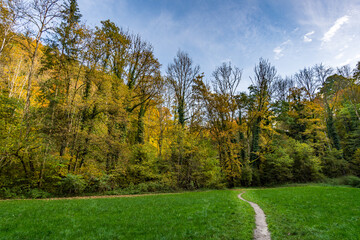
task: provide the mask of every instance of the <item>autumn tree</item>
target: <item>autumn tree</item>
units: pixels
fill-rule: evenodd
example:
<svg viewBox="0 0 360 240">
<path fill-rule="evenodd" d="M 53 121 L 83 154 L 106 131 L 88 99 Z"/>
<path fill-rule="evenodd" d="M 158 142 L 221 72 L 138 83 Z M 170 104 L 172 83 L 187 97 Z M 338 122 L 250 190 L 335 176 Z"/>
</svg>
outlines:
<svg viewBox="0 0 360 240">
<path fill-rule="evenodd" d="M 242 72 L 239 68 L 232 66 L 231 63 L 223 63 L 223 65 L 217 67 L 213 73 L 212 86 L 213 93 L 210 87 L 205 85 L 201 77 L 195 80 L 196 85 L 194 87 L 195 93 L 194 95 L 202 101 L 204 108 L 205 106 L 206 122 L 208 123 L 210 132 L 215 140 L 218 151 L 220 164 L 230 186 L 233 186 L 240 183 L 241 174 L 241 170 L 243 163 L 240 157 L 239 135 L 240 127 L 242 119 L 238 109 L 239 97 L 238 99 L 237 88 L 241 80 Z"/>
<path fill-rule="evenodd" d="M 187 53 L 180 50 L 179 49 L 173 63 L 169 64 L 167 68 L 167 80 L 169 85 L 174 93 L 175 97 L 176 111 L 178 116 L 178 122 L 181 126 L 185 126 L 187 115 L 188 109 L 191 104 L 192 87 L 195 79 L 199 74 L 201 68 L 197 65 L 194 65 L 192 60 Z"/>
<path fill-rule="evenodd" d="M 36 72 L 36 65 L 39 52 L 39 48 L 44 35 L 52 29 L 54 22 L 59 16 L 60 8 L 59 4 L 59 0 L 35 0 L 27 3 L 23 8 L 22 12 L 23 20 L 22 24 L 27 27 L 25 27 L 25 35 L 27 43 L 25 46 L 28 56 L 30 60 L 30 66 L 27 77 L 27 86 L 26 101 L 24 109 L 24 116 L 26 122 L 29 116 L 32 91 L 32 84 L 35 72 Z"/>
<path fill-rule="evenodd" d="M 136 109 L 138 109 L 137 124 L 137 130 L 135 136 L 135 141 L 138 143 L 144 143 L 144 117 L 146 112 L 150 105 L 156 104 L 158 98 L 159 99 L 163 84 L 163 79 L 160 74 L 160 64 L 153 54 L 153 49 L 151 45 L 140 38 L 141 37 L 136 35 L 131 38 L 131 43 L 129 51 L 129 62 L 126 81 L 126 84 L 130 92 L 130 99 L 132 104 L 127 107 L 128 112 L 132 112 Z"/>
<path fill-rule="evenodd" d="M 274 66 L 269 63 L 269 61 L 261 58 L 258 65 L 256 65 L 254 69 L 255 75 L 252 80 L 253 82 L 250 88 L 251 92 L 255 99 L 252 119 L 252 125 L 251 129 L 252 135 L 251 148 L 250 159 L 255 166 L 259 166 L 260 137 L 261 131 L 261 123 L 268 115 L 272 86 L 272 85 L 276 78 L 277 72 Z"/>
</svg>

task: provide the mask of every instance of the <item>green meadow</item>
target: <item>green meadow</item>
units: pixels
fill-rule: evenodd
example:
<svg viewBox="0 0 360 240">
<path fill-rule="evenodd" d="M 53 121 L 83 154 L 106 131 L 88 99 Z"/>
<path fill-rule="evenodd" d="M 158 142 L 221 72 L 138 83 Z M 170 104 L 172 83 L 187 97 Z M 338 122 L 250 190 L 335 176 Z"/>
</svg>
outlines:
<svg viewBox="0 0 360 240">
<path fill-rule="evenodd" d="M 211 191 L 207 192 L 199 192 L 150 196 L 142 196 L 131 198 L 112 198 L 61 200 L 16 200 L 0 202 L 0 239 L 138 239 L 251 239 L 254 226 L 253 216 L 253 210 L 248 204 L 238 199 L 236 191 Z"/>
<path fill-rule="evenodd" d="M 251 240 L 255 226 L 254 212 L 248 203 L 238 200 L 237 195 L 242 191 L 220 190 L 192 192 L 174 194 L 152 195 L 124 198 L 67 199 L 59 200 L 12 200 L 0 201 L 0 239 L 238 239 Z M 360 189 L 345 187 L 302 186 L 265 189 L 246 189 L 243 197 L 258 204 L 265 212 L 272 239 L 299 239 L 303 240 L 314 239 L 360 239 Z"/>
<path fill-rule="evenodd" d="M 290 187 L 247 191 L 244 195 L 245 198 L 258 204 L 264 211 L 267 216 L 267 221 L 271 235 L 273 240 L 291 239 L 308 240 L 342 240 L 349 239 L 356 240 L 360 239 L 360 188 L 340 187 L 304 186 L 302 187 Z"/>
</svg>

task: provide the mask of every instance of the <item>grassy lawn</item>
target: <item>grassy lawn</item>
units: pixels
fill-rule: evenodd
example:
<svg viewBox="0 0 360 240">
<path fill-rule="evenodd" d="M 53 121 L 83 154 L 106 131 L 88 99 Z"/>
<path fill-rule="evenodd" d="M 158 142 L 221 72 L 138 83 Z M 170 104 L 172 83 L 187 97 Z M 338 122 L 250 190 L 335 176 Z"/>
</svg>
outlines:
<svg viewBox="0 0 360 240">
<path fill-rule="evenodd" d="M 24 200 L 0 201 L 0 239 L 247 239 L 251 240 L 254 226 L 254 214 L 251 207 L 237 198 L 238 191 L 209 191 L 168 195 L 144 196 L 133 198 L 83 199 L 71 200 Z"/>
<path fill-rule="evenodd" d="M 243 195 L 246 199 L 257 203 L 264 211 L 267 216 L 267 221 L 271 235 L 273 240 L 279 239 L 295 239 L 308 240 L 312 239 L 341 240 L 349 239 L 360 240 L 360 189 L 343 187 L 330 187 L 308 186 L 306 187 L 293 187 L 270 189 L 249 190 Z"/>
</svg>

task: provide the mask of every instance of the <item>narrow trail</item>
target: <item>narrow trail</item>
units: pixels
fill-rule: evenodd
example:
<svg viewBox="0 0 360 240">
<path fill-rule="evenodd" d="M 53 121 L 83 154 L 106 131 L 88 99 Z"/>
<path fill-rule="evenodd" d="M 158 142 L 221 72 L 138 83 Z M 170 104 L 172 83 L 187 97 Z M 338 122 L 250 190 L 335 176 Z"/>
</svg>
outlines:
<svg viewBox="0 0 360 240">
<path fill-rule="evenodd" d="M 238 195 L 238 198 L 244 201 L 249 203 L 253 208 L 255 211 L 255 216 L 256 228 L 254 231 L 254 240 L 271 240 L 270 234 L 266 221 L 266 217 L 263 211 L 257 204 L 246 200 L 241 197 L 243 196 L 240 196 L 244 193 L 242 193 Z"/>
<path fill-rule="evenodd" d="M 173 193 L 152 193 L 138 194 L 118 195 L 108 195 L 88 196 L 84 196 L 64 197 L 57 197 L 38 199 L 0 199 L 0 203 L 2 201 L 6 201 L 23 200 L 21 201 L 32 200 L 46 201 L 57 200 L 61 200 L 86 199 L 90 199 L 109 198 L 132 198 L 146 196 L 168 195 L 172 195 L 184 193 L 185 192 L 175 192 Z"/>
</svg>

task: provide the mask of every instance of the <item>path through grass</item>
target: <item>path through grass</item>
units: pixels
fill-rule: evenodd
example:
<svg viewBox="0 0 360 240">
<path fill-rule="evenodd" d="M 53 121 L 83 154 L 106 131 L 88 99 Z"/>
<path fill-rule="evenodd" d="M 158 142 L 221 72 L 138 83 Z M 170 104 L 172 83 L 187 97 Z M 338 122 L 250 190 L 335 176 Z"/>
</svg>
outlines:
<svg viewBox="0 0 360 240">
<path fill-rule="evenodd" d="M 360 189 L 343 187 L 329 187 L 307 186 L 305 187 L 293 187 L 270 189 L 249 190 L 242 196 L 248 200 L 257 203 L 264 211 L 267 216 L 267 221 L 271 234 L 272 240 L 294 239 L 305 240 L 348 240 L 352 239 L 356 240 L 360 240 Z"/>
</svg>

